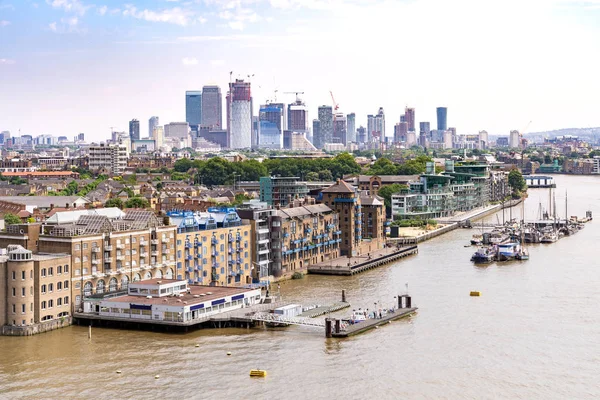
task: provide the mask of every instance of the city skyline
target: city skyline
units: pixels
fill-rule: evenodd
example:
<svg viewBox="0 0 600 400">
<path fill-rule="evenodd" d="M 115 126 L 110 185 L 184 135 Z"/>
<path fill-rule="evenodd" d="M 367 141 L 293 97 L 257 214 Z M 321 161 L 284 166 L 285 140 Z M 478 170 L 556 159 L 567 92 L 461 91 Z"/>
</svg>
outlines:
<svg viewBox="0 0 600 400">
<path fill-rule="evenodd" d="M 328 91 L 332 90 L 343 114 L 356 113 L 356 126 L 366 126 L 367 115 L 382 107 L 386 112 L 386 135 L 390 136 L 405 107 L 416 108 L 417 122 L 436 122 L 436 106 L 450 108 L 448 124 L 462 134 L 486 130 L 492 135 L 508 135 L 511 130 L 523 130 L 531 120 L 530 131 L 600 125 L 593 95 L 600 87 L 594 69 L 599 57 L 593 50 L 600 39 L 600 29 L 595 23 L 600 13 L 598 1 L 539 0 L 482 4 L 469 0 L 450 3 L 436 0 L 402 2 L 349 0 L 303 2 L 292 0 L 212 2 L 156 1 L 109 1 L 94 3 L 84 0 L 49 0 L 41 3 L 5 1 L 0 4 L 0 36 L 5 44 L 0 52 L 0 106 L 3 111 L 0 130 L 8 130 L 13 134 L 72 136 L 84 131 L 89 141 L 100 141 L 110 136 L 110 126 L 126 132 L 128 121 L 137 117 L 146 133 L 148 117 L 159 115 L 163 123 L 186 121 L 182 92 L 213 84 L 226 89 L 231 71 L 234 79 L 253 75 L 254 116 L 258 114 L 257 105 L 273 99 L 278 90 L 278 102 L 292 103 L 295 96 L 282 93 L 300 91 L 313 120 L 319 106 L 333 104 Z M 410 61 L 393 50 L 391 38 L 402 38 L 403 52 L 428 63 Z M 319 44 L 327 37 L 337 46 L 334 53 Z M 374 66 L 365 55 L 376 50 L 380 61 Z M 352 56 L 352 64 L 338 58 L 338 50 Z M 401 27 L 391 22 L 403 15 Z M 31 109 L 36 109 L 36 118 L 31 118 Z M 292 62 L 300 55 L 304 62 Z M 45 96 L 30 96 L 37 91 Z"/>
</svg>

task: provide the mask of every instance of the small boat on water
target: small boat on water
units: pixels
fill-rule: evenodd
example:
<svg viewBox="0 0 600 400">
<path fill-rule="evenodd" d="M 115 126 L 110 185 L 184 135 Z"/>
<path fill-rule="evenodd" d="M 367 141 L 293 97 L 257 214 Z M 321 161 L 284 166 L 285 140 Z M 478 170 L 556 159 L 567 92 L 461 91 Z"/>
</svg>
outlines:
<svg viewBox="0 0 600 400">
<path fill-rule="evenodd" d="M 470 245 L 481 245 L 483 240 L 483 234 L 474 234 L 471 239 L 470 243 L 472 244 Z"/>
<path fill-rule="evenodd" d="M 541 243 L 553 243 L 559 240 L 558 232 L 553 229 L 548 229 L 543 231 L 542 230 L 542 234 L 540 240 Z"/>
<path fill-rule="evenodd" d="M 488 263 L 494 261 L 496 258 L 496 253 L 495 251 L 492 247 L 486 246 L 482 247 L 480 247 L 473 255 L 470 260 L 475 263 Z"/>
<path fill-rule="evenodd" d="M 505 243 L 497 245 L 497 257 L 499 261 L 507 261 L 515 259 L 521 250 L 520 244 L 517 242 L 513 242 L 509 243 Z"/>
<path fill-rule="evenodd" d="M 521 260 L 521 261 L 525 260 L 529 260 L 529 255 L 528 251 L 524 248 L 520 248 L 522 249 L 517 253 L 516 258 L 517 260 Z"/>
</svg>

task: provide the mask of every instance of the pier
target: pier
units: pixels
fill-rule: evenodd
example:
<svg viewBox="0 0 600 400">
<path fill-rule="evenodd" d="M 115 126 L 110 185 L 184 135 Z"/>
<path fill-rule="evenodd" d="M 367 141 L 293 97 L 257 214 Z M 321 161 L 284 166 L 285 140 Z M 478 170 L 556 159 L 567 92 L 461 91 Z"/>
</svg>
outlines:
<svg viewBox="0 0 600 400">
<path fill-rule="evenodd" d="M 524 178 L 529 189 L 530 188 L 556 188 L 556 183 L 554 183 L 553 177 L 549 176 L 526 175 L 522 177 Z"/>
<path fill-rule="evenodd" d="M 408 256 L 418 253 L 418 246 L 415 244 L 404 247 L 398 248 L 388 248 L 373 254 L 373 256 L 369 255 L 365 255 L 354 257 L 343 257 L 313 265 L 308 267 L 308 272 L 312 274 L 333 275 L 343 275 L 348 276 L 378 267 Z"/>
</svg>

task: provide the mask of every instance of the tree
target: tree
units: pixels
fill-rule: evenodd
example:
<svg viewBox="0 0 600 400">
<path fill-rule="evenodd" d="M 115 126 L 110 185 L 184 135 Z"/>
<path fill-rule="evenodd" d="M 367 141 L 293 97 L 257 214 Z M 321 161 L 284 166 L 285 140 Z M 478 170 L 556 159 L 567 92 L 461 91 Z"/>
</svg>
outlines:
<svg viewBox="0 0 600 400">
<path fill-rule="evenodd" d="M 390 159 L 383 157 L 375 161 L 370 167 L 367 174 L 374 175 L 397 175 L 397 167 Z"/>
<path fill-rule="evenodd" d="M 35 223 L 36 221 L 34 217 L 29 217 L 27 220 L 28 223 Z"/>
<path fill-rule="evenodd" d="M 518 169 L 514 169 L 509 172 L 508 180 L 509 186 L 511 186 L 513 193 L 520 192 L 526 190 L 527 186 L 525 181 L 521 173 Z"/>
<path fill-rule="evenodd" d="M 162 191 L 164 186 L 163 187 L 163 183 L 162 182 L 158 182 L 155 187 L 156 187 L 157 192 L 158 191 Z"/>
<path fill-rule="evenodd" d="M 132 197 L 125 202 L 125 207 L 128 208 L 145 208 L 149 207 L 149 204 L 147 199 L 140 197 Z"/>
<path fill-rule="evenodd" d="M 406 189 L 407 187 L 406 185 L 398 184 L 390 184 L 392 185 L 387 185 L 380 188 L 378 192 L 379 196 L 383 197 L 386 208 L 391 209 L 391 198 L 393 194 L 399 193 L 402 189 Z"/>
<path fill-rule="evenodd" d="M 308 172 L 305 176 L 305 179 L 308 181 L 318 181 L 319 179 L 319 174 L 316 172 L 310 171 L 312 172 Z"/>
<path fill-rule="evenodd" d="M 194 164 L 191 160 L 186 158 L 182 158 L 182 159 L 177 160 L 174 165 L 174 170 L 178 172 L 186 172 L 191 168 L 195 165 Z"/>
<path fill-rule="evenodd" d="M 27 180 L 20 178 L 22 177 L 16 176 L 14 176 L 10 178 L 9 183 L 15 185 L 19 185 L 26 184 L 27 182 Z"/>
<path fill-rule="evenodd" d="M 333 181 L 334 179 L 332 172 L 328 170 L 323 170 L 318 172 L 318 176 L 320 181 Z"/>
<path fill-rule="evenodd" d="M 18 216 L 11 213 L 8 213 L 4 215 L 4 220 L 6 225 L 11 225 L 18 224 L 22 223 L 21 219 Z"/>
<path fill-rule="evenodd" d="M 117 207 L 121 209 L 122 209 L 124 205 L 123 201 L 119 198 L 112 198 L 108 200 L 107 200 L 104 205 L 106 207 Z"/>
</svg>

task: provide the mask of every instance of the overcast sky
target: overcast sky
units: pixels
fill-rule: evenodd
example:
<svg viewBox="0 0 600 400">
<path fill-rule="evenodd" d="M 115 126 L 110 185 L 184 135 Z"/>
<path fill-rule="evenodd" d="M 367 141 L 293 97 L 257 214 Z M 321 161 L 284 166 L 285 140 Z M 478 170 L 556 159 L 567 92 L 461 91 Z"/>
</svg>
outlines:
<svg viewBox="0 0 600 400">
<path fill-rule="evenodd" d="M 448 126 L 455 126 L 459 134 L 474 133 L 485 128 L 490 134 L 505 134 L 514 129 L 536 131 L 573 127 L 600 126 L 600 0 L 407 0 L 195 0 L 0 0 L 0 129 L 23 134 L 73 135 L 85 131 L 88 140 L 106 140 L 112 127 L 127 131 L 130 118 L 140 119 L 142 135 L 147 133 L 149 116 L 159 115 L 161 124 L 185 120 L 184 91 L 199 89 L 206 84 L 219 84 L 225 94 L 231 70 L 236 78 L 251 76 L 255 110 L 278 90 L 277 101 L 292 102 L 295 96 L 283 92 L 303 91 L 311 119 L 316 118 L 318 105 L 331 104 L 330 89 L 343 112 L 356 112 L 358 124 L 366 125 L 366 114 L 375 114 L 380 106 L 385 110 L 388 137 L 407 106 L 416 108 L 416 121 L 430 121 L 435 128 L 435 106 L 448 106 Z"/>
</svg>

